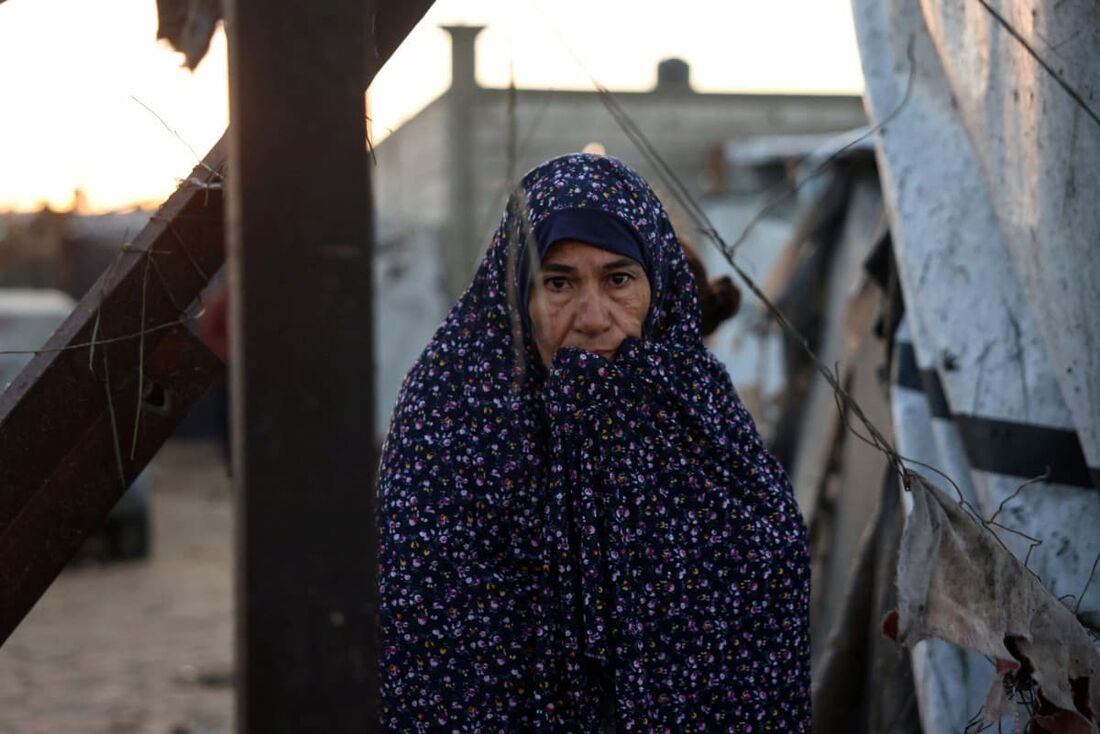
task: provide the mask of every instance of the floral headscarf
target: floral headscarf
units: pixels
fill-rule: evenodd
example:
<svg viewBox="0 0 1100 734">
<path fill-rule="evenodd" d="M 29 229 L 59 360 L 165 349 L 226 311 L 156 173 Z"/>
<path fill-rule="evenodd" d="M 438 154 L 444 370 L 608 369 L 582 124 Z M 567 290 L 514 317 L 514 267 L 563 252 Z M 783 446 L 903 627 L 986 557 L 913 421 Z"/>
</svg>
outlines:
<svg viewBox="0 0 1100 734">
<path fill-rule="evenodd" d="M 808 560 L 805 529 L 782 467 L 766 451 L 725 370 L 701 343 L 695 285 L 663 206 L 640 176 L 614 158 L 576 154 L 551 160 L 525 175 L 473 281 L 404 380 L 384 449 L 379 493 L 382 660 L 382 726 L 385 731 L 597 732 L 605 696 L 612 696 L 620 731 L 809 731 Z M 644 340 L 627 339 L 613 361 L 575 348 L 561 348 L 549 370 L 543 368 L 514 305 L 518 291 L 516 257 L 523 257 L 528 233 L 552 212 L 584 208 L 602 209 L 634 227 L 648 251 L 651 306 Z"/>
</svg>

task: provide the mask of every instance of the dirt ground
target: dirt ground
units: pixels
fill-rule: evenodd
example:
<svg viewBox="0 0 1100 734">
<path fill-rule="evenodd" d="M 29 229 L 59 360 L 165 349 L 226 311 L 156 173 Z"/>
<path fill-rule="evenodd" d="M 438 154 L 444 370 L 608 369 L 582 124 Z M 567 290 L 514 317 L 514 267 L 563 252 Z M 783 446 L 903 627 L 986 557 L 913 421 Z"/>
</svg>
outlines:
<svg viewBox="0 0 1100 734">
<path fill-rule="evenodd" d="M 218 448 L 207 443 L 173 442 L 165 446 L 155 460 L 152 491 L 153 553 L 149 560 L 109 564 L 84 564 L 67 568 L 0 650 L 0 734 L 85 734 L 223 734 L 232 730 L 232 631 L 231 492 Z"/>
</svg>

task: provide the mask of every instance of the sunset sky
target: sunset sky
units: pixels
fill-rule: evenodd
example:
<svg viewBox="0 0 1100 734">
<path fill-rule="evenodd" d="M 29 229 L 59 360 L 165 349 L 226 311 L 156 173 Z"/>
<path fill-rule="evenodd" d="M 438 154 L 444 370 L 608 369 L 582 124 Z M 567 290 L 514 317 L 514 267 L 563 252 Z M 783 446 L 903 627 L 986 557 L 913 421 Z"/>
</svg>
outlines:
<svg viewBox="0 0 1100 734">
<path fill-rule="evenodd" d="M 219 30 L 209 54 L 194 74 L 180 67 L 180 56 L 156 41 L 155 0 L 92 2 L 88 0 L 6 0 L 0 12 L 0 210 L 37 208 L 44 202 L 65 209 L 79 186 L 85 193 L 89 212 L 140 203 L 159 203 L 223 132 L 228 120 L 225 35 Z M 694 85 L 701 91 L 788 91 L 861 92 L 862 79 L 847 0 L 681 0 L 671 6 L 616 0 L 439 0 L 375 81 L 369 94 L 375 139 L 380 139 L 445 89 L 449 81 L 449 43 L 440 23 L 487 24 L 478 44 L 480 83 L 490 86 L 506 86 L 512 66 L 519 87 L 591 88 L 586 70 L 611 89 L 651 88 L 658 60 L 677 55 L 691 62 Z"/>
</svg>

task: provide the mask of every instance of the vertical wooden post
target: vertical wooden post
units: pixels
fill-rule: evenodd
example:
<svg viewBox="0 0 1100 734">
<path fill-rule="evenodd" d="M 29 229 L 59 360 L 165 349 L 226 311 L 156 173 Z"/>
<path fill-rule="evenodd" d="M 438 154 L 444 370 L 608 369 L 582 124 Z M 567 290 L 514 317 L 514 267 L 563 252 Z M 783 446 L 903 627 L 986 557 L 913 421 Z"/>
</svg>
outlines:
<svg viewBox="0 0 1100 734">
<path fill-rule="evenodd" d="M 373 399 L 371 230 L 362 71 L 378 56 L 367 18 L 374 5 L 363 0 L 329 0 L 323 4 L 290 0 L 232 0 L 228 4 L 230 88 L 228 261 L 231 291 L 231 377 L 237 516 L 237 608 L 238 732 L 372 732 L 377 718 L 375 564 L 372 476 L 376 466 Z"/>
</svg>

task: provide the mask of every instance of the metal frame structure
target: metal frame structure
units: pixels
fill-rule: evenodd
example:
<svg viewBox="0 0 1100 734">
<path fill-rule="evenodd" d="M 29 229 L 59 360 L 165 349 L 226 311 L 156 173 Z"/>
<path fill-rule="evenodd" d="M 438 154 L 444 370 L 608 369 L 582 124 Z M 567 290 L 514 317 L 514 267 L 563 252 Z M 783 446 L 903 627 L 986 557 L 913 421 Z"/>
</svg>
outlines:
<svg viewBox="0 0 1100 734">
<path fill-rule="evenodd" d="M 433 0 L 308 2 L 237 0 L 228 3 L 232 126 L 112 265 L 0 399 L 0 644 L 5 641 L 202 394 L 224 374 L 224 366 L 186 327 L 201 290 L 225 260 L 229 242 L 235 465 L 238 484 L 237 689 L 238 731 L 371 731 L 377 718 L 374 476 L 377 458 L 373 433 L 372 244 L 363 90 L 429 8 Z"/>
</svg>

